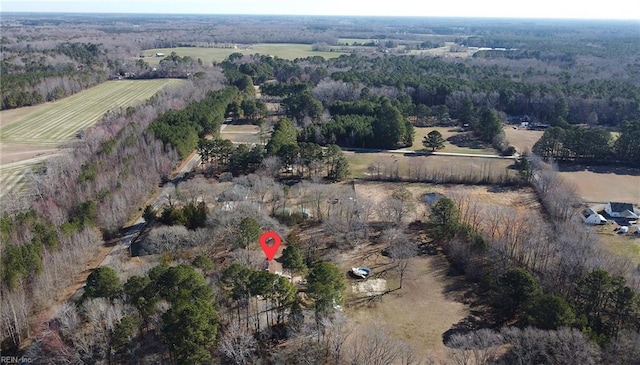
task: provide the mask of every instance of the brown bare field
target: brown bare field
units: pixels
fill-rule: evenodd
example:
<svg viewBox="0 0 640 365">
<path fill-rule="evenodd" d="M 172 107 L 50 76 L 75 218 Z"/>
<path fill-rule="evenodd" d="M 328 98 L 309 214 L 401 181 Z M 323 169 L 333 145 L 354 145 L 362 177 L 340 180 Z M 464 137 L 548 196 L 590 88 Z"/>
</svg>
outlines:
<svg viewBox="0 0 640 365">
<path fill-rule="evenodd" d="M 519 153 L 532 150 L 533 146 L 540 138 L 544 132 L 542 131 L 531 130 L 517 126 L 516 125 L 514 130 L 514 126 L 508 125 L 504 127 L 505 136 L 511 146 L 512 144 Z"/>
<path fill-rule="evenodd" d="M 60 151 L 58 148 L 54 148 L 50 145 L 17 144 L 11 143 L 0 143 L 0 165 L 3 165 L 14 162 L 18 162 L 35 158 L 41 156 L 47 156 L 58 153 Z"/>
<path fill-rule="evenodd" d="M 407 176 L 411 165 L 417 163 L 424 163 L 431 171 L 453 171 L 461 173 L 465 173 L 472 171 L 484 172 L 489 171 L 493 173 L 504 173 L 508 167 L 512 165 L 513 161 L 507 159 L 503 159 L 479 157 L 453 156 L 445 156 L 429 155 L 425 156 L 396 154 L 380 152 L 381 153 L 362 153 L 345 151 L 344 153 L 349 163 L 350 172 L 353 177 L 371 176 L 372 172 L 367 169 L 383 163 L 390 164 L 397 163 L 399 167 L 400 176 Z"/>
<path fill-rule="evenodd" d="M 560 167 L 560 174 L 567 182 L 576 186 L 579 195 L 583 201 L 603 203 L 612 201 L 627 202 L 640 206 L 640 169 L 597 167 L 577 166 L 567 167 Z"/>
</svg>

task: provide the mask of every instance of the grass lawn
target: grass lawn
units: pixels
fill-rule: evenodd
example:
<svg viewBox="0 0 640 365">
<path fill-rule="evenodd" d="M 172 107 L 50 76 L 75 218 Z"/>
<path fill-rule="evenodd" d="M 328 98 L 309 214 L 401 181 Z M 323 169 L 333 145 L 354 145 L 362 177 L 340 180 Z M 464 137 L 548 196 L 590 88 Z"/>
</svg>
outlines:
<svg viewBox="0 0 640 365">
<path fill-rule="evenodd" d="M 229 125 L 224 125 L 224 129 L 220 133 L 220 139 L 227 139 L 233 142 L 257 144 L 261 142 L 259 132 L 260 130 L 258 126 L 249 124 L 241 125 L 227 124 Z"/>
<path fill-rule="evenodd" d="M 492 147 L 486 147 L 475 141 L 461 141 L 460 143 L 456 142 L 456 138 L 467 135 L 471 132 L 463 133 L 459 132 L 456 127 L 415 127 L 415 132 L 414 145 L 408 149 L 416 151 L 425 149 L 422 142 L 425 136 L 430 132 L 436 130 L 440 132 L 445 140 L 446 140 L 444 149 L 438 150 L 441 152 L 462 153 L 469 154 L 480 154 L 499 155 Z"/>
<path fill-rule="evenodd" d="M 143 59 L 151 65 L 157 65 L 164 57 L 155 57 L 155 53 L 164 53 L 165 57 L 175 52 L 180 56 L 189 56 L 195 59 L 199 58 L 206 62 L 220 62 L 227 58 L 231 53 L 241 53 L 247 55 L 256 54 L 277 56 L 286 59 L 291 59 L 308 57 L 313 56 L 320 56 L 326 58 L 335 58 L 345 53 L 337 52 L 322 52 L 312 51 L 311 45 L 305 44 L 257 44 L 244 48 L 236 48 L 190 47 L 165 48 L 157 49 L 150 49 L 140 52 L 146 57 Z"/>
<path fill-rule="evenodd" d="M 632 263 L 632 270 L 640 264 L 640 236 L 628 234 L 624 235 L 620 235 L 614 232 L 615 224 L 607 224 L 607 225 L 595 227 L 595 228 L 598 233 L 604 248 L 615 255 L 629 259 Z"/>
</svg>

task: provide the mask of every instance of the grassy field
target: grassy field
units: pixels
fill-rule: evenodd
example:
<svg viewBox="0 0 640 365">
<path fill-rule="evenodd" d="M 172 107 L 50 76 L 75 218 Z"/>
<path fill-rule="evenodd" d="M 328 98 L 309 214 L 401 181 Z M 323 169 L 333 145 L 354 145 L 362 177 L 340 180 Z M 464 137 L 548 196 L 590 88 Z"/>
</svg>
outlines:
<svg viewBox="0 0 640 365">
<path fill-rule="evenodd" d="M 422 143 L 425 136 L 431 131 L 436 130 L 440 132 L 445 140 L 445 148 L 438 151 L 444 152 L 474 154 L 482 154 L 497 155 L 496 150 L 490 147 L 481 146 L 477 141 L 472 141 L 465 143 L 459 143 L 455 142 L 456 136 L 458 138 L 464 134 L 454 127 L 415 127 L 415 132 L 414 145 L 408 149 L 416 151 L 425 149 Z"/>
<path fill-rule="evenodd" d="M 201 58 L 203 62 L 221 62 L 233 53 L 271 55 L 286 59 L 291 59 L 308 57 L 313 56 L 321 56 L 325 58 L 335 58 L 344 53 L 336 52 L 322 52 L 312 51 L 311 45 L 305 44 L 256 44 L 245 48 L 224 48 L 202 47 L 185 47 L 154 49 L 145 50 L 141 52 L 146 57 L 143 59 L 151 65 L 157 65 L 163 57 L 155 57 L 155 53 L 162 53 L 166 56 L 174 52 L 180 56 L 189 56 L 195 59 Z"/>
<path fill-rule="evenodd" d="M 510 145 L 514 146 L 519 153 L 526 151 L 531 151 L 534 145 L 540 138 L 544 133 L 543 131 L 529 130 L 525 128 L 521 128 L 516 126 L 516 129 L 512 128 L 515 126 L 506 125 L 504 129 L 505 135 Z"/>
<path fill-rule="evenodd" d="M 250 143 L 260 143 L 259 127 L 254 125 L 226 125 L 220 134 L 220 139 L 228 139 L 233 142 Z"/>
<path fill-rule="evenodd" d="M 163 80 L 132 80 L 110 81 L 64 99 L 31 107 L 0 111 L 0 196 L 12 189 L 20 186 L 24 181 L 24 172 L 35 164 L 52 155 L 61 153 L 57 146 L 74 138 L 79 131 L 96 123 L 105 112 L 111 109 L 130 106 L 147 99 L 166 86 L 182 84 L 183 80 L 161 79 Z"/>
<path fill-rule="evenodd" d="M 512 165 L 513 161 L 506 159 L 475 157 L 453 156 L 438 156 L 434 155 L 426 156 L 415 156 L 398 154 L 382 153 L 359 153 L 345 151 L 345 155 L 349 163 L 350 172 L 353 177 L 362 177 L 373 174 L 368 168 L 384 164 L 389 165 L 397 163 L 400 176 L 407 176 L 409 169 L 417 165 L 423 165 L 430 171 L 450 171 L 462 174 L 466 174 L 470 172 L 476 172 L 484 175 L 487 173 L 497 174 L 504 173 L 508 167 Z"/>
<path fill-rule="evenodd" d="M 8 126 L 3 126 L 0 135 L 0 143 L 8 143 L 58 144 L 70 140 L 81 130 L 96 123 L 106 111 L 115 108 L 131 106 L 150 97 L 167 85 L 177 85 L 184 82 L 184 80 L 162 79 L 160 80 L 131 80 L 109 81 L 87 90 L 39 108 L 29 110 L 19 118 L 12 115 L 14 120 Z M 0 118 L 4 117 L 0 113 Z"/>
<path fill-rule="evenodd" d="M 636 205 L 640 205 L 640 169 L 572 165 L 567 166 L 560 166 L 560 175 L 568 182 L 575 186 L 579 195 L 583 201 L 590 202 L 598 202 L 603 203 L 613 201 L 628 202 Z"/>
<path fill-rule="evenodd" d="M 634 236 L 630 234 L 622 235 L 617 234 L 613 229 L 617 226 L 614 224 L 606 224 L 608 225 L 593 227 L 599 234 L 603 247 L 610 252 L 621 257 L 628 258 L 633 264 L 633 268 L 640 264 L 640 239 L 638 236 Z"/>
</svg>

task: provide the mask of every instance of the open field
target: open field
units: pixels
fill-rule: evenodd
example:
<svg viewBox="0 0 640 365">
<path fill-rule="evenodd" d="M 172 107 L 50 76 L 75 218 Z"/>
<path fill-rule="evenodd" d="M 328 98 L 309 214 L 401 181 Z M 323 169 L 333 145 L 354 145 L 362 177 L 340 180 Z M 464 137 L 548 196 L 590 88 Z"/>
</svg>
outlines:
<svg viewBox="0 0 640 365">
<path fill-rule="evenodd" d="M 590 166 L 569 165 L 565 166 L 560 166 L 560 175 L 568 182 L 575 185 L 579 195 L 584 202 L 596 202 L 603 203 L 612 201 L 627 202 L 640 206 L 640 169 L 622 168 L 599 166 Z"/>
<path fill-rule="evenodd" d="M 7 192 L 11 191 L 22 185 L 24 181 L 25 177 L 25 172 L 32 168 L 36 167 L 39 162 L 26 161 L 28 162 L 21 162 L 3 165 L 0 165 L 0 196 Z"/>
<path fill-rule="evenodd" d="M 94 124 L 110 109 L 131 106 L 149 98 L 166 86 L 182 84 L 183 80 L 164 79 L 160 80 L 131 80 L 109 81 L 87 90 L 55 102 L 30 107 L 0 111 L 0 196 L 23 183 L 24 172 L 35 164 L 53 155 L 62 153 L 58 146 L 74 138 L 79 131 Z"/>
<path fill-rule="evenodd" d="M 434 48 L 426 50 L 412 50 L 409 54 L 418 55 L 425 55 L 446 57 L 463 58 L 467 58 L 472 56 L 477 50 L 472 50 L 466 49 L 460 52 L 456 52 L 452 51 L 452 47 L 456 44 L 453 42 L 445 42 L 445 45 L 442 47 Z"/>
<path fill-rule="evenodd" d="M 445 140 L 445 148 L 438 151 L 444 152 L 474 154 L 485 154 L 496 155 L 498 154 L 494 148 L 482 146 L 478 141 L 456 141 L 456 137 L 460 138 L 471 133 L 469 132 L 462 133 L 455 127 L 415 127 L 415 136 L 413 146 L 407 149 L 415 151 L 424 149 L 422 142 L 425 136 L 431 131 L 436 130 L 440 132 Z"/>
<path fill-rule="evenodd" d="M 239 125 L 227 124 L 224 128 L 220 133 L 221 140 L 228 139 L 233 142 L 242 143 L 260 143 L 259 127 L 255 125 Z"/>
<path fill-rule="evenodd" d="M 242 48 L 224 48 L 202 47 L 182 47 L 170 48 L 150 49 L 140 52 L 146 57 L 142 59 L 152 65 L 157 65 L 165 57 L 155 57 L 155 53 L 163 53 L 167 56 L 174 52 L 181 57 L 188 56 L 196 59 L 200 58 L 204 62 L 221 62 L 233 53 L 241 53 L 247 55 L 257 54 L 266 55 L 271 55 L 286 59 L 291 59 L 318 56 L 326 58 L 335 58 L 345 53 L 337 52 L 326 52 L 312 51 L 311 45 L 307 44 L 257 44 Z"/>
<path fill-rule="evenodd" d="M 457 156 L 417 155 L 408 155 L 384 153 L 385 152 L 375 153 L 365 153 L 344 151 L 344 153 L 349 163 L 350 172 L 353 177 L 357 177 L 372 176 L 375 172 L 374 167 L 385 165 L 398 164 L 399 176 L 407 176 L 410 169 L 414 169 L 416 165 L 423 165 L 428 171 L 449 172 L 453 172 L 461 174 L 476 173 L 485 174 L 489 173 L 496 174 L 505 173 L 508 167 L 512 165 L 514 161 L 507 159 Z M 515 170 L 509 172 L 515 175 Z"/>
<path fill-rule="evenodd" d="M 506 125 L 504 128 L 505 135 L 510 145 L 514 146 L 519 153 L 526 151 L 531 151 L 533 146 L 540 138 L 543 135 L 544 131 L 531 130 L 523 128 L 516 126 L 516 130 L 513 125 Z"/>
<path fill-rule="evenodd" d="M 640 264 L 640 236 L 630 234 L 622 235 L 617 234 L 613 229 L 618 225 L 614 224 L 605 224 L 607 225 L 593 227 L 598 232 L 602 244 L 605 249 L 614 254 L 621 257 L 627 258 L 632 262 L 633 268 Z"/>
<path fill-rule="evenodd" d="M 393 336 L 409 343 L 419 358 L 444 358 L 446 348 L 443 342 L 443 335 L 454 325 L 469 315 L 468 307 L 454 298 L 447 288 L 461 284 L 461 278 L 447 275 L 449 265 L 443 256 L 423 256 L 411 259 L 404 280 L 402 289 L 385 294 L 371 305 L 364 304 L 369 300 L 361 294 L 352 293 L 352 284 L 360 280 L 348 279 L 347 283 L 348 291 L 345 302 L 345 312 L 357 324 L 356 332 L 371 325 L 377 325 Z M 389 260 L 380 254 L 381 247 L 377 247 L 376 253 L 368 253 L 373 247 L 368 247 L 359 255 L 369 255 L 368 259 L 357 257 L 350 261 L 345 262 L 339 267 L 345 271 L 356 265 L 369 265 L 373 270 L 385 268 L 384 262 Z M 395 270 L 389 268 L 385 276 L 396 279 L 387 281 L 389 291 L 398 288 Z M 378 260 L 378 265 L 366 263 Z"/>
<path fill-rule="evenodd" d="M 82 92 L 52 103 L 46 103 L 47 107 L 30 109 L 20 118 L 16 117 L 15 111 L 11 111 L 11 123 L 6 126 L 2 125 L 2 130 L 0 136 L 0 143 L 19 143 L 50 144 L 55 145 L 70 140 L 81 130 L 96 123 L 106 111 L 115 108 L 131 106 L 150 97 L 167 85 L 177 85 L 184 82 L 184 80 L 166 79 L 158 80 L 131 80 L 109 81 Z M 0 118 L 4 119 L 3 111 Z"/>
</svg>

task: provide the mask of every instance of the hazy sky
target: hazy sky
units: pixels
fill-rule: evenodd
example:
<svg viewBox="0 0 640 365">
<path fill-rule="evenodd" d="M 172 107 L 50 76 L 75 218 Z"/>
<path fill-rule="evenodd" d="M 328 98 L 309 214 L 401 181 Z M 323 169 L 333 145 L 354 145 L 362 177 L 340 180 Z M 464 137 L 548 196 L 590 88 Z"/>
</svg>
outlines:
<svg viewBox="0 0 640 365">
<path fill-rule="evenodd" d="M 200 14 L 251 14 L 324 15 L 372 15 L 395 16 L 440 16 L 485 17 L 554 18 L 623 19 L 631 19 L 640 20 L 640 4 L 635 0 L 480 0 L 372 0 L 368 1 L 342 0 L 222 0 L 128 0 L 69 0 L 65 1 L 49 0 L 30 0 L 8 1 L 0 0 L 0 11 L 57 12 L 99 12 L 122 13 L 177 13 Z"/>
</svg>

